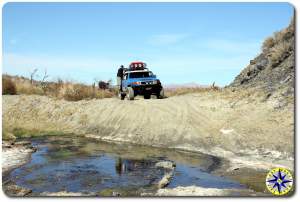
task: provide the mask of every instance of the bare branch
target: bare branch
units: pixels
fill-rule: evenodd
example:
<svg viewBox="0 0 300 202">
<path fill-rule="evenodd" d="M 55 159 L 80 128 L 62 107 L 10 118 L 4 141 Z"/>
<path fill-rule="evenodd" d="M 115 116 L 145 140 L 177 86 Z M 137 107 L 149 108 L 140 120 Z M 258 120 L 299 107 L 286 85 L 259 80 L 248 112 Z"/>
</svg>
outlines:
<svg viewBox="0 0 300 202">
<path fill-rule="evenodd" d="M 38 70 L 37 68 L 33 70 L 30 75 L 30 81 L 32 85 L 33 83 L 34 76 Z"/>
<path fill-rule="evenodd" d="M 41 82 L 44 83 L 44 82 L 49 76 L 47 73 L 47 69 L 45 69 L 43 78 L 42 78 Z"/>
<path fill-rule="evenodd" d="M 47 69 L 45 69 L 44 74 L 41 81 L 40 80 L 40 84 L 45 94 L 46 94 L 47 88 L 48 88 L 48 84 L 47 84 L 46 80 L 49 76 L 47 73 Z"/>
</svg>

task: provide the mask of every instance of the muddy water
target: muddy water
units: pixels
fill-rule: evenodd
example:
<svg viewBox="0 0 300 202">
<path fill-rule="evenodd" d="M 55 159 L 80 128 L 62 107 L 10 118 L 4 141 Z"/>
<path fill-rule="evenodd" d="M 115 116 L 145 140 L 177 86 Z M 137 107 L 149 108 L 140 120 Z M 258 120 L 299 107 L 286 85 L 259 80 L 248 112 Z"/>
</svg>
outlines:
<svg viewBox="0 0 300 202">
<path fill-rule="evenodd" d="M 174 150 L 131 145 L 127 144 L 115 144 L 98 141 L 91 139 L 72 136 L 64 136 L 62 137 L 47 137 L 31 139 L 33 145 L 37 147 L 37 152 L 33 153 L 30 161 L 26 164 L 14 170 L 9 174 L 8 178 L 19 186 L 31 189 L 33 194 L 38 194 L 44 192 L 57 192 L 61 191 L 95 193 L 103 194 L 108 190 L 127 190 L 127 194 L 132 195 L 137 195 L 142 192 L 154 192 L 157 183 L 163 176 L 166 171 L 162 168 L 155 167 L 155 163 L 166 160 L 175 162 L 176 166 L 173 177 L 168 187 L 184 186 L 195 185 L 203 187 L 216 188 L 246 188 L 237 182 L 211 174 L 213 170 L 218 168 L 222 162 L 218 158 L 208 155 L 183 152 Z"/>
</svg>

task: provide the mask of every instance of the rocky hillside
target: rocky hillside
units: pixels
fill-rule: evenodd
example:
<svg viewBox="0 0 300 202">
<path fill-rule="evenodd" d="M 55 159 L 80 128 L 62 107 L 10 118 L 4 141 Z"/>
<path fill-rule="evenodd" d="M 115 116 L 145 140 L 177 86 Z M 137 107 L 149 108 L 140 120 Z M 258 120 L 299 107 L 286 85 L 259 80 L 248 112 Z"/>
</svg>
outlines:
<svg viewBox="0 0 300 202">
<path fill-rule="evenodd" d="M 294 87 L 295 65 L 295 33 L 294 18 L 288 27 L 278 32 L 275 32 L 273 36 L 270 37 L 265 40 L 262 46 L 262 51 L 257 57 L 250 61 L 250 63 L 235 79 L 229 86 L 232 87 L 242 88 L 246 88 L 251 87 L 261 89 L 267 92 L 269 97 L 274 94 L 279 94 L 283 96 L 294 96 Z"/>
</svg>

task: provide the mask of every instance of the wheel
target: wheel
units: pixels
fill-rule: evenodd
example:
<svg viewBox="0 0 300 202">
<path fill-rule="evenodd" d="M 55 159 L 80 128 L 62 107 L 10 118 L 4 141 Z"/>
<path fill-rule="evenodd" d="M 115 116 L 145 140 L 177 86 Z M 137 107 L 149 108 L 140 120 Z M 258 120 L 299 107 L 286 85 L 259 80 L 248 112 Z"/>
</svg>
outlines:
<svg viewBox="0 0 300 202">
<path fill-rule="evenodd" d="M 164 89 L 162 88 L 157 94 L 157 99 L 163 99 L 164 97 Z"/>
<path fill-rule="evenodd" d="M 128 87 L 127 90 L 127 99 L 130 100 L 134 100 L 134 91 L 132 87 Z"/>
<path fill-rule="evenodd" d="M 126 93 L 121 90 L 119 90 L 118 96 L 121 100 L 125 100 L 123 99 L 126 97 Z"/>
<path fill-rule="evenodd" d="M 121 100 L 124 100 L 126 95 L 127 94 L 121 93 L 120 96 Z"/>
<path fill-rule="evenodd" d="M 120 91 L 118 95 L 118 96 L 121 100 L 125 100 L 124 99 L 126 95 L 126 93 L 125 93 L 121 91 Z"/>
<path fill-rule="evenodd" d="M 151 94 L 147 93 L 144 94 L 144 99 L 150 99 L 151 98 Z"/>
</svg>

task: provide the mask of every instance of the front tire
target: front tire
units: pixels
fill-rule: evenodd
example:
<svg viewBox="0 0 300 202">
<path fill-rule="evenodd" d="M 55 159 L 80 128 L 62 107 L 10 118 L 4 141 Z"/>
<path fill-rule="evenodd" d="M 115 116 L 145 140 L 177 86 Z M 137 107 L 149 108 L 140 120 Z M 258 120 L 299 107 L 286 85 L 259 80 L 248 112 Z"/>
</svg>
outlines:
<svg viewBox="0 0 300 202">
<path fill-rule="evenodd" d="M 128 87 L 127 90 L 128 91 L 127 94 L 127 99 L 130 100 L 134 100 L 134 91 L 132 87 Z"/>
<path fill-rule="evenodd" d="M 157 94 L 157 99 L 163 99 L 164 97 L 164 89 L 162 88 Z"/>
<path fill-rule="evenodd" d="M 125 99 L 126 94 L 121 93 L 120 95 L 120 99 L 123 100 Z"/>
<path fill-rule="evenodd" d="M 151 98 L 151 94 L 147 93 L 145 94 L 144 95 L 144 99 L 150 99 Z"/>
<path fill-rule="evenodd" d="M 118 97 L 122 100 L 124 100 L 125 96 L 126 98 L 126 93 L 122 92 L 124 91 L 119 90 Z"/>
</svg>

